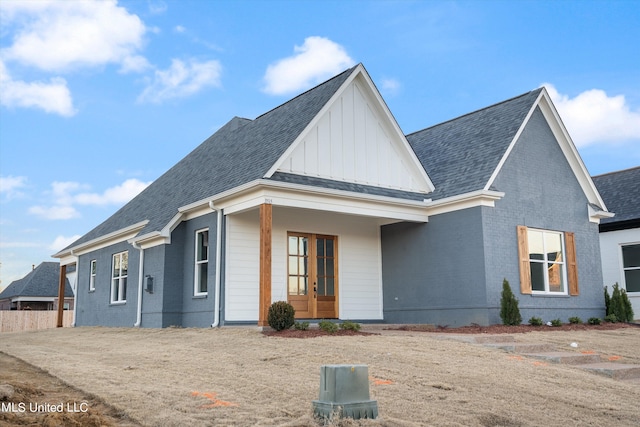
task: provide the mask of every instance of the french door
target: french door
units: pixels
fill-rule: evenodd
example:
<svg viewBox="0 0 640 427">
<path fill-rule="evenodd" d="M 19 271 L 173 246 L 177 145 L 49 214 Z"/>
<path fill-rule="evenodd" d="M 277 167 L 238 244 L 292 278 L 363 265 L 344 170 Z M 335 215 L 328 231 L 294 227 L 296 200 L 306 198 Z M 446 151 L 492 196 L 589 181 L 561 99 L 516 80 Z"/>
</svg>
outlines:
<svg viewBox="0 0 640 427">
<path fill-rule="evenodd" d="M 296 309 L 295 318 L 338 318 L 338 293 L 337 236 L 332 236 L 289 232 L 288 237 L 288 255 L 287 270 L 288 302 Z"/>
</svg>

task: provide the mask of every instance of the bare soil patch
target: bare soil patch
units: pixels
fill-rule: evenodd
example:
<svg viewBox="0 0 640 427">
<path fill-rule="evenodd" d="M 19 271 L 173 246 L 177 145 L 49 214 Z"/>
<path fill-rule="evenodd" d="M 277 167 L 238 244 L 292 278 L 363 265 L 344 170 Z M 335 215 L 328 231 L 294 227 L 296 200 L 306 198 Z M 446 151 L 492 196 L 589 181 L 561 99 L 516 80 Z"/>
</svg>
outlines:
<svg viewBox="0 0 640 427">
<path fill-rule="evenodd" d="M 99 398 L 92 406 L 98 412 L 101 402 L 115 411 L 115 425 L 137 422 L 146 426 L 321 426 L 312 416 L 311 401 L 318 398 L 320 366 L 327 364 L 366 364 L 369 368 L 371 398 L 377 400 L 380 416 L 375 420 L 344 420 L 332 422 L 332 426 L 544 426 L 589 425 L 640 426 L 640 385 L 599 376 L 572 366 L 545 364 L 498 350 L 456 341 L 451 334 L 400 330 L 378 330 L 379 334 L 342 336 L 317 336 L 313 339 L 286 339 L 281 335 L 266 335 L 254 328 L 190 329 L 63 328 L 31 332 L 1 334 L 0 351 L 14 356 L 42 369 L 81 394 L 69 400 Z M 610 330 L 559 330 L 547 327 L 537 332 L 516 335 L 516 339 L 531 342 L 552 343 L 564 351 L 593 351 L 626 363 L 640 364 L 640 328 L 633 327 Z M 19 399 L 41 401 L 48 386 L 39 375 L 5 363 L 2 359 L 0 365 L 0 382 L 12 381 L 13 387 L 28 390 Z M 61 425 L 73 425 L 81 414 L 72 413 Z M 56 402 L 64 397 L 57 395 L 51 398 Z M 569 347 L 572 342 L 578 342 L 579 348 Z"/>
<path fill-rule="evenodd" d="M 268 336 L 282 338 L 312 338 L 324 336 L 358 336 L 375 335 L 375 333 L 369 332 L 348 330 L 340 329 L 332 334 L 318 328 L 312 328 L 305 330 L 299 330 L 292 328 L 280 331 L 270 330 L 263 330 L 263 335 Z"/>
<path fill-rule="evenodd" d="M 408 331 L 416 331 L 446 333 L 461 334 L 519 334 L 533 332 L 590 331 L 603 331 L 637 327 L 639 326 L 623 323 L 610 323 L 606 322 L 599 325 L 579 324 L 572 324 L 568 323 L 557 326 L 534 326 L 526 324 L 516 325 L 511 326 L 498 324 L 487 326 L 474 325 L 461 327 L 452 328 L 440 326 L 432 327 L 426 327 L 423 325 L 403 325 L 393 329 Z"/>
</svg>

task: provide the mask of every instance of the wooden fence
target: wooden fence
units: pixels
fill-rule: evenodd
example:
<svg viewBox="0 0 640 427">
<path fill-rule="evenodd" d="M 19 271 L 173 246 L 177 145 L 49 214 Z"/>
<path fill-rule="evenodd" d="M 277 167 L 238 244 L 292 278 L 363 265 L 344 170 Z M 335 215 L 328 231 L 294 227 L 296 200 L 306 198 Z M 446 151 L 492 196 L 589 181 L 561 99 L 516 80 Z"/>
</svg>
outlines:
<svg viewBox="0 0 640 427">
<path fill-rule="evenodd" d="M 55 328 L 57 323 L 57 310 L 48 311 L 26 310 L 14 311 L 4 310 L 0 310 L 0 332 L 17 332 L 51 328 Z M 63 327 L 70 327 L 73 321 L 73 310 L 65 310 L 63 313 Z"/>
</svg>

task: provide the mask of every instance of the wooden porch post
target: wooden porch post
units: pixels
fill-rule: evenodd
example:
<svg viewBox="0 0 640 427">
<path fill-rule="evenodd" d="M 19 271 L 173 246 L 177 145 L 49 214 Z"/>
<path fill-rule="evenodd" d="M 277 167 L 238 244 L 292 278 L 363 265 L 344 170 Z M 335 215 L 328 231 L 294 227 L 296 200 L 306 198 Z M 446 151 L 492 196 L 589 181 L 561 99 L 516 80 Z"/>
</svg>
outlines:
<svg viewBox="0 0 640 427">
<path fill-rule="evenodd" d="M 268 312 L 271 302 L 271 269 L 272 247 L 272 205 L 265 203 L 260 206 L 260 288 L 259 315 L 258 326 L 268 326 Z"/>
<path fill-rule="evenodd" d="M 66 277 L 66 265 L 61 265 L 60 268 L 59 281 L 58 298 L 57 321 L 57 327 L 63 327 L 63 315 L 65 295 L 64 296 L 65 291 Z"/>
</svg>

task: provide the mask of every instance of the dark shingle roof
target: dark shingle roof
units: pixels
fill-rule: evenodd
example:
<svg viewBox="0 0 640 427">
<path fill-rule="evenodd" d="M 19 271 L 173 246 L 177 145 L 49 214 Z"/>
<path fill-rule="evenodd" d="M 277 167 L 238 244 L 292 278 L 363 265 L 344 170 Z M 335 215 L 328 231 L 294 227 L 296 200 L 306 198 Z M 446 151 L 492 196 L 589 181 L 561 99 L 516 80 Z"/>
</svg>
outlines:
<svg viewBox="0 0 640 427">
<path fill-rule="evenodd" d="M 597 188 L 608 210 L 615 213 L 614 218 L 601 219 L 601 225 L 621 223 L 640 220 L 640 166 L 628 169 L 609 173 L 592 177 L 593 181 Z"/>
<path fill-rule="evenodd" d="M 0 295 L 0 299 L 7 299 L 17 297 L 57 297 L 58 295 L 60 264 L 56 262 L 43 262 L 30 272 L 23 278 L 12 282 Z M 67 279 L 66 281 L 65 288 L 65 297 L 73 297 L 73 292 Z"/>
<path fill-rule="evenodd" d="M 352 73 L 353 67 L 253 120 L 235 118 L 220 129 L 108 219 L 70 245 L 67 249 L 143 221 L 150 220 L 140 234 L 161 230 L 178 212 L 178 208 L 206 198 L 254 180 L 262 178 Z"/>
<path fill-rule="evenodd" d="M 407 136 L 408 140 L 435 186 L 435 190 L 430 196 L 435 200 L 483 189 L 512 141 L 542 89 L 538 89 L 514 98 L 414 133 Z"/>
</svg>

